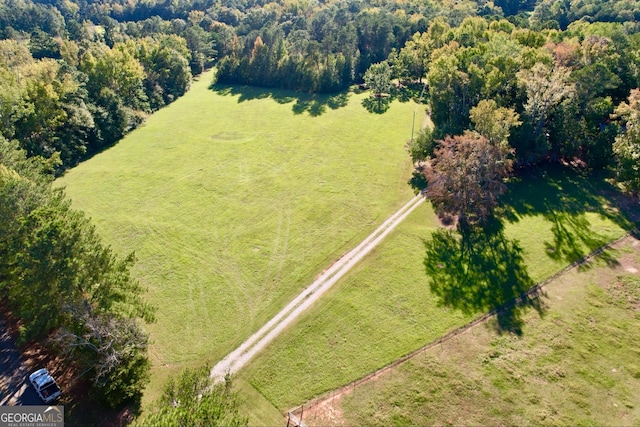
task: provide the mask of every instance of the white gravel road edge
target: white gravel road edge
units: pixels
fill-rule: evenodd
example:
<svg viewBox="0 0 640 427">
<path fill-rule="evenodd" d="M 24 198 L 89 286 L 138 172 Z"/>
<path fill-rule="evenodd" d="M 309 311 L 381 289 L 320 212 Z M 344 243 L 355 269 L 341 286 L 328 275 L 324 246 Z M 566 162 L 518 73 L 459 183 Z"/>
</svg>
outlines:
<svg viewBox="0 0 640 427">
<path fill-rule="evenodd" d="M 234 374 L 247 364 L 257 353 L 263 349 L 300 315 L 316 301 L 375 247 L 399 224 L 416 208 L 424 201 L 423 195 L 417 195 L 391 216 L 362 242 L 338 260 L 329 268 L 316 278 L 314 282 L 306 288 L 284 308 L 236 349 L 230 353 L 213 367 L 210 376 L 216 380 L 222 380 L 226 374 Z"/>
</svg>

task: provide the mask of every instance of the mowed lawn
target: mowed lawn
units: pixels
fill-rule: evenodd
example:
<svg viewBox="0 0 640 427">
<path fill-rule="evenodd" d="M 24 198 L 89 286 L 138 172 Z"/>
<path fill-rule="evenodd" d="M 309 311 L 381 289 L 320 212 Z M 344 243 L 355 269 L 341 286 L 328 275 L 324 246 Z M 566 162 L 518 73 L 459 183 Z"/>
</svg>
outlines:
<svg viewBox="0 0 640 427">
<path fill-rule="evenodd" d="M 628 239 L 607 252 L 607 257 L 594 260 L 585 268 L 573 270 L 550 283 L 546 290 L 546 314 L 543 318 L 532 312 L 526 315 L 522 336 L 495 333 L 490 324 L 478 326 L 436 348 L 430 349 L 373 381 L 359 387 L 340 402 L 336 399 L 333 413 L 344 415 L 334 425 L 506 425 L 627 426 L 640 424 L 640 315 L 638 311 L 640 300 L 640 240 Z M 323 417 L 305 420 L 311 425 L 325 425 L 331 414 L 323 410 Z"/>
<path fill-rule="evenodd" d="M 631 224 L 603 195 L 615 191 L 602 177 L 583 176 L 567 168 L 553 167 L 542 170 L 540 174 L 513 179 L 500 211 L 502 229 L 477 247 L 486 271 L 491 274 L 491 283 L 482 275 L 457 289 L 456 282 L 441 276 L 434 282 L 425 272 L 425 243 L 440 225 L 428 203 L 418 209 L 365 260 L 302 317 L 298 323 L 283 334 L 239 374 L 242 389 L 253 387 L 281 413 L 313 397 L 351 382 L 433 341 L 495 307 L 499 301 L 507 300 L 528 288 L 528 284 L 539 282 L 602 245 L 624 234 Z M 271 418 L 262 418 L 265 402 L 254 405 L 255 399 L 249 399 L 246 407 L 256 425 L 276 421 Z M 431 283 L 442 294 L 458 292 L 453 304 L 443 305 L 439 296 L 432 289 Z M 521 322 L 524 314 L 535 311 L 524 308 L 513 312 L 513 323 Z M 515 283 L 509 275 L 513 270 L 520 274 L 521 283 Z M 459 249 L 443 246 L 440 252 L 445 255 Z M 370 423 L 364 418 L 352 419 L 353 425 Z M 464 267 L 456 265 L 451 266 L 455 272 Z M 495 272 L 505 272 L 503 280 Z M 393 421 L 385 417 L 383 424 Z"/>
<path fill-rule="evenodd" d="M 145 124 L 111 148 L 66 173 L 57 183 L 65 188 L 75 207 L 89 213 L 106 242 L 122 255 L 134 250 L 138 261 L 132 272 L 149 291 L 146 298 L 157 307 L 157 322 L 147 326 L 151 337 L 152 383 L 144 399 L 155 398 L 167 376 L 186 366 L 198 366 L 221 359 L 263 324 L 340 255 L 349 250 L 413 195 L 406 183 L 410 175 L 410 163 L 403 146 L 411 134 L 414 112 L 423 117 L 425 111 L 412 102 L 394 102 L 385 114 L 370 113 L 361 104 L 368 94 L 350 93 L 332 97 L 310 96 L 252 88 L 209 88 L 212 73 L 206 73 L 183 98 L 149 117 Z"/>
</svg>

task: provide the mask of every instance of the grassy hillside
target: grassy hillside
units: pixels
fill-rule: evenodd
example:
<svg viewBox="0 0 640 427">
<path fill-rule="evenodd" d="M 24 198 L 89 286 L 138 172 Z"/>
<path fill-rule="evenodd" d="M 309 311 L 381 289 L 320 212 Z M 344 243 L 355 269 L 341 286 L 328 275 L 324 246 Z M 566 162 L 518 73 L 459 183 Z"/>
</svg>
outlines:
<svg viewBox="0 0 640 427">
<path fill-rule="evenodd" d="M 334 288 L 295 325 L 278 339 L 240 374 L 243 380 L 252 385 L 282 412 L 314 396 L 353 381 L 436 339 L 524 291 L 531 285 L 546 278 L 592 250 L 621 235 L 632 225 L 604 196 L 613 190 L 602 177 L 581 175 L 569 169 L 555 167 L 544 170 L 542 174 L 514 179 L 501 210 L 502 228 L 484 236 L 475 245 L 476 255 L 473 262 L 482 264 L 481 272 L 470 272 L 465 278 L 458 274 L 464 267 L 454 261 L 460 247 L 443 245 L 437 248 L 443 263 L 439 277 L 426 277 L 424 241 L 429 241 L 437 226 L 437 221 L 428 203 L 417 210 L 372 254 Z M 521 328 L 522 317 L 527 310 L 521 307 L 502 319 L 506 324 L 499 327 Z M 353 425 L 370 424 L 360 417 Z M 447 297 L 454 302 L 447 304 L 441 302 Z"/>
<path fill-rule="evenodd" d="M 150 117 L 145 124 L 116 145 L 68 172 L 58 183 L 65 186 L 74 206 L 90 214 L 102 236 L 120 253 L 135 251 L 138 259 L 133 273 L 149 290 L 148 299 L 158 307 L 157 322 L 149 326 L 154 376 L 147 398 L 155 396 L 165 376 L 181 367 L 217 361 L 246 338 L 332 262 L 370 232 L 391 213 L 413 195 L 406 186 L 410 166 L 403 145 L 410 136 L 415 104 L 394 102 L 385 114 L 369 113 L 362 103 L 368 94 L 344 94 L 331 97 L 310 96 L 252 88 L 209 88 L 210 74 L 204 74 L 187 95 Z"/>
<path fill-rule="evenodd" d="M 522 336 L 496 334 L 490 325 L 481 325 L 439 347 L 429 350 L 374 381 L 358 387 L 355 393 L 346 395 L 343 401 L 334 400 L 332 412 L 323 411 L 318 419 L 305 419 L 311 425 L 326 424 L 329 414 L 343 415 L 333 425 L 572 425 L 638 425 L 640 421 L 640 364 L 638 360 L 640 346 L 638 304 L 640 300 L 640 241 L 629 239 L 603 257 L 591 262 L 588 267 L 574 270 L 551 283 L 546 289 L 546 315 L 542 318 L 532 313 L 525 316 L 525 324 Z"/>
</svg>

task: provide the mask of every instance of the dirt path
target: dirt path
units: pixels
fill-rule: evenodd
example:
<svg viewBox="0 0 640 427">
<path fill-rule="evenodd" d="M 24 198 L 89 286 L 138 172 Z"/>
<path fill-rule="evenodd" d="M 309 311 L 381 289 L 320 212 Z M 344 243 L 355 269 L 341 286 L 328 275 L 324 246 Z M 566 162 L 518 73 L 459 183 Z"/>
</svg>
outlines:
<svg viewBox="0 0 640 427">
<path fill-rule="evenodd" d="M 419 195 L 412 199 L 390 217 L 362 242 L 356 247 L 342 257 L 320 275 L 282 310 L 242 344 L 214 366 L 211 371 L 211 378 L 222 379 L 226 373 L 234 374 L 250 361 L 257 353 L 263 349 L 300 315 L 316 301 L 354 266 L 361 260 L 420 204 L 425 200 Z"/>
</svg>

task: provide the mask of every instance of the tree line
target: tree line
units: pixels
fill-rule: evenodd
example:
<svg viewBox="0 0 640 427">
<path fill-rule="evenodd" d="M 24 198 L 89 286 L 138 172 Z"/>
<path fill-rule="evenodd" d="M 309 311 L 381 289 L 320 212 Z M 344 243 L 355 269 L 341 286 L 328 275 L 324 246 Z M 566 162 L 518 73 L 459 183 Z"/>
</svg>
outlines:
<svg viewBox="0 0 640 427">
<path fill-rule="evenodd" d="M 564 37 L 572 21 L 624 21 L 621 32 L 627 36 L 635 32 L 636 2 L 611 3 L 551 1 L 498 1 L 494 3 L 463 1 L 447 4 L 431 1 L 409 1 L 347 0 L 339 2 L 313 2 L 298 0 L 237 0 L 221 2 L 210 0 L 168 0 L 91 2 L 86 0 L 59 0 L 52 2 L 36 2 L 32 0 L 0 0 L 0 83 L 2 87 L 0 134 L 6 138 L 18 140 L 29 155 L 51 156 L 55 152 L 60 152 L 62 164 L 56 168 L 58 173 L 112 144 L 141 123 L 147 115 L 184 94 L 193 78 L 207 67 L 217 64 L 219 83 L 247 84 L 315 92 L 335 92 L 362 81 L 371 66 L 395 56 L 397 75 L 425 77 L 426 62 L 445 60 L 430 57 L 430 52 L 422 52 L 419 39 L 438 16 L 441 23 L 470 33 L 454 40 L 468 49 L 474 29 L 467 16 L 483 16 L 483 22 L 514 26 L 517 30 L 510 40 L 529 49 L 550 38 Z M 434 40 L 431 51 L 452 40 Z M 614 37 L 615 48 L 619 50 L 624 42 Z M 396 61 L 409 61 L 403 70 Z M 550 30 L 565 28 L 554 37 Z M 461 109 L 469 110 L 468 102 L 462 102 Z M 472 47 L 478 49 L 486 48 L 486 44 Z M 436 106 L 434 114 L 442 113 Z"/>
<path fill-rule="evenodd" d="M 0 218 L 3 225 L 0 231 L 0 294 L 6 306 L 20 322 L 18 342 L 37 340 L 46 344 L 76 368 L 80 377 L 89 379 L 93 386 L 93 394 L 110 407 L 114 407 L 139 396 L 149 377 L 149 362 L 147 356 L 148 338 L 139 321 L 153 321 L 154 309 L 144 302 L 144 290 L 130 274 L 130 268 L 135 259 L 133 253 L 121 259 L 104 245 L 86 216 L 82 212 L 72 209 L 62 190 L 52 187 L 52 171 L 59 160 L 58 154 L 46 159 L 39 156 L 28 157 L 18 144 L 0 137 Z"/>
<path fill-rule="evenodd" d="M 394 48 L 400 48 L 413 33 L 426 29 L 427 19 L 422 15 L 418 18 L 402 14 L 393 14 L 391 10 L 366 8 L 359 2 L 338 2 L 319 10 L 310 19 L 301 14 L 293 22 L 275 14 L 273 19 L 260 29 L 251 31 L 235 39 L 228 54 L 219 62 L 218 81 L 222 83 L 241 83 L 313 92 L 332 93 L 346 88 L 361 78 L 370 65 L 386 58 Z"/>
<path fill-rule="evenodd" d="M 513 166 L 523 167 L 532 166 L 544 161 L 565 159 L 579 162 L 591 169 L 613 167 L 617 169 L 619 180 L 637 193 L 638 165 L 638 142 L 633 133 L 637 108 L 636 90 L 640 80 L 639 34 L 635 26 L 618 23 L 600 23 L 574 22 L 565 30 L 547 29 L 540 31 L 519 27 L 506 20 L 489 20 L 479 17 L 468 17 L 456 28 L 439 19 L 434 20 L 426 32 L 415 34 L 402 49 L 385 60 L 393 78 L 408 81 L 424 80 L 430 113 L 435 128 L 425 130 L 410 144 L 409 150 L 420 175 L 424 175 L 428 184 L 427 191 L 436 205 L 452 214 L 463 215 L 474 211 L 480 219 L 486 216 L 485 209 L 496 204 L 495 197 L 486 198 L 488 192 L 497 194 L 504 188 L 496 183 L 506 177 Z M 451 193 L 452 184 L 459 190 L 455 209 L 451 210 L 446 195 Z M 471 166 L 482 158 L 482 165 L 492 163 L 496 168 Z M 470 192 L 478 183 L 485 186 L 483 191 Z M 478 209 L 469 209 L 468 204 L 473 199 Z M 457 175 L 462 175 L 456 185 L 452 181 Z M 468 167 L 463 173 L 458 168 L 464 164 Z"/>
<path fill-rule="evenodd" d="M 192 76 L 187 59 L 188 51 L 185 41 L 173 35 L 115 43 L 112 47 L 97 41 L 85 41 L 78 43 L 72 40 L 55 42 L 44 52 L 43 44 L 33 40 L 39 37 L 47 40 L 47 34 L 38 36 L 34 32 L 28 45 L 12 39 L 0 40 L 0 73 L 1 79 L 0 108 L 2 112 L 0 123 L 0 134 L 6 138 L 18 140 L 30 156 L 50 157 L 57 151 L 63 162 L 56 168 L 58 173 L 121 139 L 123 135 L 140 124 L 148 114 L 184 94 L 190 85 Z"/>
<path fill-rule="evenodd" d="M 4 1 L 0 10 L 0 33 L 5 37 L 0 42 L 0 135 L 10 140 L 18 140 L 29 156 L 51 157 L 57 151 L 62 162 L 56 168 L 56 175 L 117 141 L 128 132 L 138 126 L 149 114 L 180 97 L 189 89 L 193 75 L 201 73 L 214 57 L 212 37 L 195 23 L 197 17 L 176 27 L 150 27 L 131 25 L 126 32 L 113 19 L 106 17 L 104 25 L 96 24 L 89 20 L 82 20 L 74 3 L 64 2 L 66 9 L 27 1 Z"/>
</svg>

